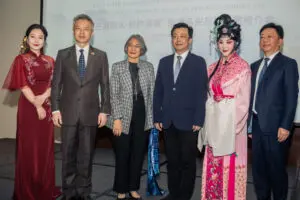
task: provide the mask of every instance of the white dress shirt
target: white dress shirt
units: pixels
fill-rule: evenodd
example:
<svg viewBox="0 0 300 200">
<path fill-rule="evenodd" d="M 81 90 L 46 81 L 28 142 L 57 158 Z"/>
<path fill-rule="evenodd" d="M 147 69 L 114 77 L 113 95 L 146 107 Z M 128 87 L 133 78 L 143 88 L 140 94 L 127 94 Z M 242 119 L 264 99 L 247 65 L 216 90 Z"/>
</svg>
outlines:
<svg viewBox="0 0 300 200">
<path fill-rule="evenodd" d="M 81 52 L 80 54 L 80 49 L 81 49 L 85 50 L 83 51 L 85 63 L 85 67 L 87 67 L 87 62 L 89 53 L 90 45 L 88 45 L 83 48 L 79 47 L 76 43 L 75 48 L 76 48 L 77 64 L 79 64 L 79 59 Z"/>
<path fill-rule="evenodd" d="M 181 63 L 180 69 L 185 60 L 189 52 L 189 50 L 187 50 L 187 51 L 181 54 L 179 54 L 175 53 L 174 55 L 173 70 L 173 74 L 175 72 L 176 64 L 178 59 L 177 56 L 181 56 L 180 65 Z"/>
<path fill-rule="evenodd" d="M 264 61 L 265 63 L 264 59 L 267 58 L 265 55 L 259 67 L 256 77 L 255 89 L 253 103 L 252 111 L 256 114 L 257 114 L 257 111 L 255 110 L 256 96 L 258 86 L 258 82 L 260 74 L 264 65 Z M 269 65 L 273 59 L 279 52 L 278 50 L 277 52 L 276 52 L 270 56 L 268 56 L 269 60 L 267 64 L 268 64 L 267 67 L 268 69 Z"/>
</svg>

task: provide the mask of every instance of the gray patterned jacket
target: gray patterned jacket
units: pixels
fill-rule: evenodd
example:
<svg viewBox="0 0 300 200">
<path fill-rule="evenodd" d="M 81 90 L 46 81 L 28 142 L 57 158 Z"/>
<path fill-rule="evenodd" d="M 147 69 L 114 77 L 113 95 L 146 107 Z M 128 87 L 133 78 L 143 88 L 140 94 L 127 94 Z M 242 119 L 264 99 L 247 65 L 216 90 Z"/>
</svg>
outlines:
<svg viewBox="0 0 300 200">
<path fill-rule="evenodd" d="M 133 99 L 132 82 L 130 73 L 129 68 L 129 64 L 127 60 L 126 60 L 112 64 L 112 74 L 110 80 L 110 94 L 112 110 L 111 115 L 109 118 L 108 125 L 112 129 L 114 119 L 122 119 L 122 133 L 128 134 L 132 115 L 133 105 Z M 155 78 L 153 65 L 146 61 L 140 60 L 138 64 L 139 71 L 138 76 L 142 92 L 144 97 L 146 114 L 145 127 L 145 131 L 153 127 L 153 94 Z"/>
</svg>

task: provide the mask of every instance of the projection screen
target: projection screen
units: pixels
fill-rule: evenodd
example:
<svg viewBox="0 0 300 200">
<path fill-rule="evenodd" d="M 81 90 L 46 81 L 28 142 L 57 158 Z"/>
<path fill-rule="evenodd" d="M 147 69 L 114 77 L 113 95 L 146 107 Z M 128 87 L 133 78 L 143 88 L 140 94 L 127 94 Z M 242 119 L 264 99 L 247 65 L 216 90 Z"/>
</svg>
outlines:
<svg viewBox="0 0 300 200">
<path fill-rule="evenodd" d="M 228 1 L 216 0 L 136 0 L 43 0 L 43 22 L 49 33 L 47 44 L 47 54 L 56 57 L 57 50 L 73 45 L 72 24 L 73 17 L 81 13 L 89 14 L 95 22 L 95 33 L 92 41 L 92 45 L 107 52 L 110 65 L 125 58 L 124 50 L 124 43 L 130 35 L 136 33 L 140 34 L 144 37 L 148 50 L 147 55 L 143 58 L 153 63 L 156 69 L 160 58 L 172 53 L 170 31 L 173 25 L 178 22 L 186 22 L 194 28 L 194 33 L 192 51 L 204 57 L 209 65 L 219 57 L 214 47 L 210 43 L 210 30 L 212 29 L 213 21 L 219 15 L 225 13 L 230 14 L 237 22 L 241 24 L 242 32 L 242 42 L 239 54 L 250 64 L 261 57 L 261 53 L 258 46 L 259 40 L 259 30 L 264 23 L 273 22 L 283 25 L 285 33 L 283 53 L 297 60 L 300 65 L 300 28 L 297 21 L 300 17 L 300 0 L 228 0 Z M 294 121 L 300 123 L 300 110 L 298 110 Z"/>
</svg>

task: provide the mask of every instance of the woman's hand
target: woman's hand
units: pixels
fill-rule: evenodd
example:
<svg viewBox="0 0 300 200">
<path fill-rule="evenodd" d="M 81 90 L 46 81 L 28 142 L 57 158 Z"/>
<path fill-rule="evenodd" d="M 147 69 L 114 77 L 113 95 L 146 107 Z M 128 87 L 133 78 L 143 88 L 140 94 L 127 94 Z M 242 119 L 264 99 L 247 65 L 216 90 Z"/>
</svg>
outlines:
<svg viewBox="0 0 300 200">
<path fill-rule="evenodd" d="M 37 107 L 36 108 L 39 120 L 41 120 L 45 119 L 46 115 L 46 113 L 45 109 L 41 106 Z"/>
<path fill-rule="evenodd" d="M 119 119 L 115 120 L 114 119 L 113 126 L 113 134 L 116 136 L 120 136 L 122 132 L 122 121 Z"/>
<path fill-rule="evenodd" d="M 36 97 L 35 95 L 34 101 L 34 105 L 37 107 L 41 107 L 46 100 L 47 96 L 46 98 L 46 95 L 37 95 Z"/>
</svg>

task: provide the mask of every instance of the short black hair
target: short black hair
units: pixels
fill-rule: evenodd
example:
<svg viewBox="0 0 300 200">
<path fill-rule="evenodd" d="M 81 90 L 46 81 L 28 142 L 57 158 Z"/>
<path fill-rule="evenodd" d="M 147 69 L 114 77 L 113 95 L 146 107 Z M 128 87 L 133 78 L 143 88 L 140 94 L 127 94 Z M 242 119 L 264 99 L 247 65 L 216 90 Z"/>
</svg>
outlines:
<svg viewBox="0 0 300 200">
<path fill-rule="evenodd" d="M 48 35 L 48 33 L 46 29 L 43 25 L 39 24 L 33 24 L 31 25 L 27 28 L 27 29 L 25 33 L 25 36 L 28 37 L 32 30 L 36 29 L 40 29 L 43 33 L 44 35 L 44 39 L 45 41 Z"/>
<path fill-rule="evenodd" d="M 84 14 L 80 14 L 76 16 L 73 18 L 73 27 L 77 21 L 80 20 L 85 20 L 89 21 L 92 25 L 93 29 L 94 27 L 94 23 L 92 19 L 89 15 Z"/>
<path fill-rule="evenodd" d="M 266 24 L 261 28 L 259 33 L 261 34 L 265 29 L 270 28 L 274 29 L 277 33 L 280 38 L 283 39 L 284 37 L 284 31 L 282 26 L 274 23 L 273 22 L 271 23 Z"/>
<path fill-rule="evenodd" d="M 172 30 L 171 31 L 171 36 L 173 36 L 173 31 L 174 33 L 175 29 L 182 28 L 187 28 L 188 30 L 189 39 L 190 38 L 194 37 L 193 36 L 193 28 L 187 24 L 182 22 L 181 22 L 179 23 L 178 23 L 174 25 L 173 26 Z"/>
</svg>

